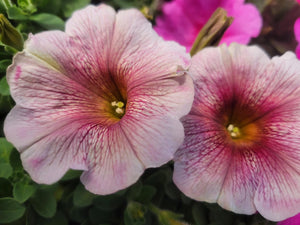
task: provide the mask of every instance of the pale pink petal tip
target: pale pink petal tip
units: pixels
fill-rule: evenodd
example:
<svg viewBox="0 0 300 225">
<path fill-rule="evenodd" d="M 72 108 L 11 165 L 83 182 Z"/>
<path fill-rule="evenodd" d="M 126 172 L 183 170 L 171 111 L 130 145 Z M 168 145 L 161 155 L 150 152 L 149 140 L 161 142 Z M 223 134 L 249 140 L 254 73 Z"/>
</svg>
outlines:
<svg viewBox="0 0 300 225">
<path fill-rule="evenodd" d="M 195 89 L 195 98 L 190 114 L 183 117 L 182 121 L 185 129 L 185 139 L 183 144 L 175 154 L 175 159 L 173 180 L 180 190 L 188 196 L 196 200 L 217 203 L 224 208 L 236 213 L 247 214 L 259 213 L 268 220 L 279 221 L 295 215 L 300 212 L 300 109 L 300 62 L 292 52 L 288 52 L 281 56 L 270 59 L 263 50 L 255 46 L 245 46 L 235 43 L 228 46 L 212 47 L 206 48 L 193 56 L 191 66 L 189 71 L 194 81 Z"/>
<path fill-rule="evenodd" d="M 225 43 L 229 44 L 233 42 L 244 44 L 249 43 L 250 39 L 258 36 L 262 27 L 262 19 L 258 10 L 253 4 L 245 4 L 244 1 L 235 1 L 231 0 L 219 1 L 214 0 L 210 1 L 202 0 L 174 0 L 176 1 L 166 2 L 162 7 L 162 14 L 156 17 L 156 24 L 154 28 L 158 34 L 167 40 L 172 40 L 176 41 L 187 48 L 188 52 L 189 51 L 199 32 L 212 14 L 218 7 L 222 7 L 227 11 L 229 16 L 233 16 L 234 20 L 232 24 L 225 33 L 220 43 Z"/>
<path fill-rule="evenodd" d="M 173 159 L 174 153 L 183 142 L 184 132 L 180 118 L 188 113 L 191 108 L 194 95 L 193 82 L 186 70 L 190 63 L 190 55 L 186 53 L 185 48 L 174 42 L 166 42 L 153 30 L 149 21 L 136 9 L 115 11 L 112 7 L 102 4 L 98 6 L 90 5 L 83 9 L 76 11 L 66 24 L 66 31 L 49 31 L 31 35 L 26 42 L 24 52 L 16 54 L 7 72 L 7 80 L 16 105 L 8 115 L 4 124 L 4 131 L 7 138 L 20 151 L 23 166 L 35 182 L 49 184 L 59 180 L 68 169 L 84 170 L 81 180 L 88 190 L 97 194 L 109 194 L 125 188 L 136 182 L 146 168 L 159 166 Z"/>
</svg>

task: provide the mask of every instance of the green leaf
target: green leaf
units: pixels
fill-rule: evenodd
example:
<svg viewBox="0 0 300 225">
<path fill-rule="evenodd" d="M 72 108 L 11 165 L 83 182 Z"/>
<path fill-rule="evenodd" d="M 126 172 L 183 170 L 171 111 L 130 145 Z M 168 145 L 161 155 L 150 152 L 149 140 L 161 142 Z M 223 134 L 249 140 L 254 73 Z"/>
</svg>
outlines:
<svg viewBox="0 0 300 225">
<path fill-rule="evenodd" d="M 10 197 L 12 193 L 12 186 L 10 182 L 6 179 L 4 178 L 0 178 L 0 198 L 5 197 Z"/>
<path fill-rule="evenodd" d="M 69 170 L 61 179 L 60 181 L 66 181 L 79 178 L 82 173 L 82 171 L 76 170 Z"/>
<path fill-rule="evenodd" d="M 148 203 L 152 200 L 155 195 L 157 191 L 155 187 L 148 185 L 144 185 L 142 188 L 141 192 L 140 192 L 138 197 L 135 200 L 142 203 Z"/>
<path fill-rule="evenodd" d="M 42 190 L 38 189 L 35 193 L 30 199 L 30 202 L 33 207 L 37 213 L 41 216 L 46 218 L 50 218 L 54 216 L 56 212 L 56 207 L 57 207 L 55 198 L 53 192 Z"/>
<path fill-rule="evenodd" d="M 58 13 L 61 9 L 62 1 L 64 0 L 34 0 L 34 4 L 37 6 L 39 12 L 43 12 L 55 14 L 59 14 Z"/>
<path fill-rule="evenodd" d="M 0 72 L 2 73 L 6 72 L 7 67 L 13 62 L 9 59 L 3 59 L 5 60 L 1 60 L 0 63 Z"/>
<path fill-rule="evenodd" d="M 1 137 L 0 140 L 0 162 L 9 162 L 11 152 L 13 149 L 13 145 L 6 140 L 5 138 Z"/>
<path fill-rule="evenodd" d="M 17 3 L 18 1 L 18 6 L 26 12 L 30 14 L 31 14 L 37 11 L 37 9 L 35 5 L 33 4 L 32 4 L 31 0 L 18 0 Z"/>
<path fill-rule="evenodd" d="M 73 202 L 76 207 L 86 207 L 91 205 L 93 201 L 93 199 L 97 196 L 87 191 L 82 184 L 79 184 L 76 188 L 74 192 L 73 198 Z"/>
<path fill-rule="evenodd" d="M 59 17 L 55 15 L 46 13 L 42 13 L 34 15 L 33 15 L 28 18 L 32 21 L 33 21 L 38 24 L 42 27 L 49 30 L 53 29 L 64 30 L 64 21 Z"/>
<path fill-rule="evenodd" d="M 25 207 L 12 198 L 8 198 L 8 197 L 6 198 L 1 198 L 0 201 L 0 223 L 9 223 L 14 221 L 22 217 L 25 211 Z"/>
<path fill-rule="evenodd" d="M 89 4 L 90 2 L 90 0 L 64 0 L 62 7 L 62 9 L 63 13 L 66 18 L 70 17 L 75 10 L 80 9 Z"/>
<path fill-rule="evenodd" d="M 13 172 L 13 170 L 10 164 L 8 163 L 2 163 L 4 162 L 0 163 L 0 177 L 5 178 L 7 178 L 11 176 Z"/>
<path fill-rule="evenodd" d="M 5 75 L 0 81 L 0 94 L 4 96 L 6 96 L 10 95 L 10 92 L 8 84 Z"/>
<path fill-rule="evenodd" d="M 13 195 L 15 200 L 16 199 L 18 202 L 22 203 L 24 202 L 32 196 L 36 190 L 36 188 L 34 185 L 26 184 L 22 183 L 24 182 L 16 182 L 18 183 L 14 184 L 13 191 Z"/>
<path fill-rule="evenodd" d="M 7 15 L 8 13 L 8 18 L 14 20 L 19 20 L 23 21 L 28 19 L 28 15 L 21 10 L 21 9 L 15 6 L 10 6 L 9 8 L 8 6 Z"/>
<path fill-rule="evenodd" d="M 147 212 L 147 208 L 143 205 L 139 203 L 135 202 L 129 202 L 125 210 L 124 217 L 124 221 L 125 225 L 144 225 L 146 221 L 145 220 L 145 213 Z"/>
<path fill-rule="evenodd" d="M 206 215 L 207 213 L 207 211 L 205 207 L 200 204 L 202 203 L 198 203 L 194 204 L 192 208 L 192 212 L 193 218 L 195 222 L 195 225 L 206 225 L 208 224 L 208 220 Z"/>
<path fill-rule="evenodd" d="M 61 212 L 57 212 L 54 217 L 53 217 L 49 219 L 41 219 L 41 221 L 39 221 L 39 225 L 68 225 L 68 221 L 65 215 Z"/>
<path fill-rule="evenodd" d="M 110 195 L 102 196 L 97 196 L 94 200 L 94 205 L 98 208 L 105 211 L 112 211 L 120 207 L 125 201 L 124 197 L 114 194 Z"/>
</svg>

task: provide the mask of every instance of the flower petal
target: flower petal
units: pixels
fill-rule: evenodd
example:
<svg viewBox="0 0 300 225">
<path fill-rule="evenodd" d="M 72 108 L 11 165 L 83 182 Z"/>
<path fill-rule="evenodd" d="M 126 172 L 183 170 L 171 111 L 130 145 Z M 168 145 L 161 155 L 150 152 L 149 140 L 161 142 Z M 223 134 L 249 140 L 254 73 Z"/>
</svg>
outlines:
<svg viewBox="0 0 300 225">
<path fill-rule="evenodd" d="M 129 90 L 141 84 L 143 84 L 149 81 L 156 81 L 168 78 L 182 75 L 182 71 L 186 70 L 190 63 L 190 55 L 186 53 L 183 47 L 174 42 L 164 42 L 151 27 L 151 23 L 137 10 L 134 9 L 130 10 L 120 10 L 117 15 L 114 30 L 114 34 L 112 42 L 111 56 L 114 60 L 110 60 L 110 67 L 117 83 L 126 83 Z M 134 22 L 131 18 L 135 18 Z M 139 28 L 143 26 L 143 30 Z"/>
<path fill-rule="evenodd" d="M 148 82 L 142 85 L 136 87 L 129 91 L 128 98 L 127 113 L 134 114 L 138 112 L 148 116 L 152 115 L 156 116 L 169 114 L 172 118 L 180 118 L 185 115 L 190 111 L 194 95 L 194 91 L 193 84 L 191 77 L 187 75 L 183 75 L 183 76 L 156 81 Z"/>
<path fill-rule="evenodd" d="M 88 131 L 88 135 L 85 139 L 83 143 L 90 146 L 89 152 L 87 156 L 88 170 L 83 173 L 81 177 L 82 182 L 88 190 L 96 194 L 110 194 L 122 189 L 123 189 L 136 182 L 137 180 L 143 172 L 145 168 L 136 155 L 135 149 L 133 147 L 130 140 L 124 132 L 119 123 L 118 123 L 109 127 L 102 128 L 96 127 L 92 128 Z"/>
<path fill-rule="evenodd" d="M 186 195 L 196 200 L 211 202 L 216 202 L 220 193 L 231 158 L 231 154 L 230 149 L 224 145 L 224 135 L 222 135 L 222 127 L 218 126 L 215 122 L 211 122 L 211 120 L 204 117 L 200 117 L 192 115 L 188 115 L 183 118 L 183 122 L 185 130 L 185 139 L 184 143 L 176 153 L 174 160 L 175 161 L 173 179 L 178 188 Z"/>
<path fill-rule="evenodd" d="M 184 135 L 183 127 L 178 118 L 173 118 L 166 116 L 152 116 L 150 117 L 145 115 L 141 112 L 142 113 L 135 113 L 135 115 L 130 114 L 126 116 L 122 122 L 121 126 L 124 133 L 131 144 L 132 148 L 137 156 L 143 164 L 147 167 L 157 167 L 173 159 L 173 156 L 175 152 L 182 143 Z"/>
</svg>

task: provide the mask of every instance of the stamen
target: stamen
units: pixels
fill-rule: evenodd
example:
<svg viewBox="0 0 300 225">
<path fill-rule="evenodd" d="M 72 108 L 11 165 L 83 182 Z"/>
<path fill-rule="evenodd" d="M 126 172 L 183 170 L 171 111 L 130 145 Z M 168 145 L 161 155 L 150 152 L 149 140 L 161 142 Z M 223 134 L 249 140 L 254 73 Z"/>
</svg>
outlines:
<svg viewBox="0 0 300 225">
<path fill-rule="evenodd" d="M 239 138 L 241 136 L 240 129 L 236 126 L 232 125 L 234 124 L 229 124 L 227 128 L 227 130 L 232 138 Z"/>
<path fill-rule="evenodd" d="M 123 115 L 125 113 L 125 109 L 124 108 L 125 104 L 121 101 L 113 101 L 112 103 L 111 101 L 111 105 L 114 109 L 115 107 L 115 112 L 118 114 Z"/>
</svg>

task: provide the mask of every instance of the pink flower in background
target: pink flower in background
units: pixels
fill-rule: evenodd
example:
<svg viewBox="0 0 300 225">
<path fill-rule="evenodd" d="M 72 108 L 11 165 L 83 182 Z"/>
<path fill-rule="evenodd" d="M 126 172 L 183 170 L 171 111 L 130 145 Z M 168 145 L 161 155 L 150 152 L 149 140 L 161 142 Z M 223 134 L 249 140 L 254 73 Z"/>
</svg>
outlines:
<svg viewBox="0 0 300 225">
<path fill-rule="evenodd" d="M 228 48 L 225 44 L 220 47 L 204 49 L 193 57 L 190 71 L 195 87 L 195 99 L 190 113 L 182 119 L 185 129 L 185 141 L 175 155 L 174 174 L 173 178 L 175 183 L 183 193 L 192 198 L 201 201 L 216 202 L 225 209 L 242 214 L 253 214 L 257 211 L 267 219 L 275 221 L 283 220 L 300 212 L 300 84 L 300 63 L 293 53 L 289 52 L 280 57 L 269 58 L 260 48 L 243 46 L 238 44 L 231 44 Z"/>
<path fill-rule="evenodd" d="M 173 158 L 174 153 L 182 142 L 184 137 L 183 127 L 179 119 L 190 111 L 193 98 L 193 86 L 191 78 L 185 74 L 185 68 L 189 65 L 190 59 L 184 48 L 175 43 L 163 41 L 151 27 L 151 25 L 138 10 L 133 9 L 116 12 L 109 6 L 101 5 L 97 7 L 91 6 L 76 12 L 66 24 L 66 32 L 51 31 L 29 36 L 23 52 L 17 54 L 7 72 L 7 79 L 16 105 L 6 118 L 4 128 L 7 139 L 14 144 L 20 152 L 23 165 L 35 182 L 49 184 L 58 181 L 69 168 L 83 170 L 81 180 L 89 191 L 99 194 L 109 194 L 124 188 L 134 183 L 147 167 L 159 167 Z"/>
<path fill-rule="evenodd" d="M 300 213 L 295 216 L 287 219 L 283 221 L 277 223 L 277 225 L 299 225 L 300 223 Z"/>
<path fill-rule="evenodd" d="M 295 23 L 294 25 L 294 29 L 295 37 L 298 43 L 298 46 L 296 48 L 296 54 L 299 60 L 300 58 L 300 18 L 298 18 Z"/>
<path fill-rule="evenodd" d="M 219 7 L 224 8 L 228 13 L 228 15 L 234 17 L 234 21 L 225 33 L 220 43 L 226 43 L 237 42 L 242 44 L 246 44 L 250 41 L 251 37 L 256 37 L 259 35 L 262 24 L 262 20 L 258 11 L 253 4 L 245 4 L 243 0 L 175 0 L 169 3 L 165 3 L 162 8 L 162 14 L 156 18 L 156 24 L 155 29 L 165 40 L 174 40 L 186 47 L 188 51 L 191 49 L 193 43 L 201 29 L 215 10 Z"/>
</svg>

